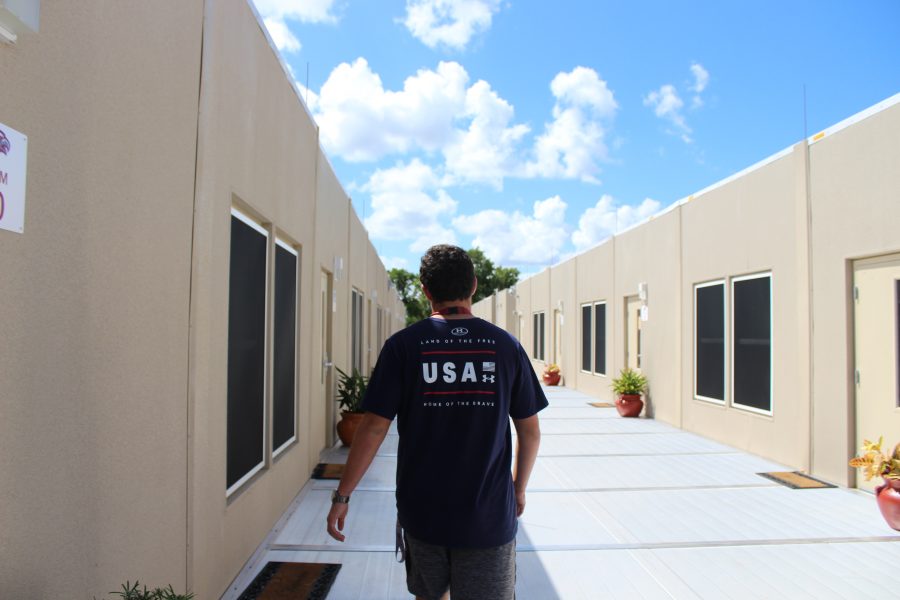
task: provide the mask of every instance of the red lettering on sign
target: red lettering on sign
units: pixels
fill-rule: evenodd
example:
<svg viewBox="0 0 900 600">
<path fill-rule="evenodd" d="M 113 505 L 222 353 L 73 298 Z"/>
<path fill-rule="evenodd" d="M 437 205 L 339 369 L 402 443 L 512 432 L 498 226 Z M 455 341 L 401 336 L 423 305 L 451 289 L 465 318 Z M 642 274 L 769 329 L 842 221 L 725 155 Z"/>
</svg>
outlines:
<svg viewBox="0 0 900 600">
<path fill-rule="evenodd" d="M 6 172 L 0 171 L 0 183 L 6 185 L 8 184 L 7 177 L 8 177 Z"/>
</svg>

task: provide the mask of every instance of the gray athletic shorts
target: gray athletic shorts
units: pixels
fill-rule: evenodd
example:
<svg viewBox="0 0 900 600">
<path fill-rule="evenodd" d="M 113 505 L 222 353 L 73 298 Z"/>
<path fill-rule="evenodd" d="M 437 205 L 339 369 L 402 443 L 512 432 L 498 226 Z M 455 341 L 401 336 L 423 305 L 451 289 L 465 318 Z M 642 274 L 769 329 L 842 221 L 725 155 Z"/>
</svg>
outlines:
<svg viewBox="0 0 900 600">
<path fill-rule="evenodd" d="M 490 548 L 462 549 L 431 545 L 415 539 L 405 533 L 407 584 L 410 593 L 431 600 L 439 600 L 449 589 L 453 600 L 513 600 L 515 596 L 516 562 L 516 539 L 504 545 Z"/>
</svg>

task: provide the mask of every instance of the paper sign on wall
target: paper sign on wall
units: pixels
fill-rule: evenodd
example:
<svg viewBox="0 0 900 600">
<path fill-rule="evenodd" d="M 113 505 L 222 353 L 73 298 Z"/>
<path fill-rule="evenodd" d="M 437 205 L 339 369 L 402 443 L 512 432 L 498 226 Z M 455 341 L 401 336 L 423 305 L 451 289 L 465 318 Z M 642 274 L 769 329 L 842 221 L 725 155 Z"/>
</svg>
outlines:
<svg viewBox="0 0 900 600">
<path fill-rule="evenodd" d="M 21 133 L 0 123 L 0 228 L 20 233 L 24 232 L 24 226 L 27 150 L 27 137 Z"/>
</svg>

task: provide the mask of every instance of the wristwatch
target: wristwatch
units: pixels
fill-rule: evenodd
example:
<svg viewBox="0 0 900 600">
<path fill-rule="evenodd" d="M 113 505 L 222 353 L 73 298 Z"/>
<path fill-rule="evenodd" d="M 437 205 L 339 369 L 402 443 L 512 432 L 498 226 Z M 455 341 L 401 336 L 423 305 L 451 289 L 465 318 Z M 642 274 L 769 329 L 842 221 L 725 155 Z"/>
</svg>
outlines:
<svg viewBox="0 0 900 600">
<path fill-rule="evenodd" d="M 349 504 L 350 499 L 350 495 L 344 496 L 339 494 L 337 489 L 334 489 L 332 495 L 332 504 L 336 504 L 340 503 L 345 504 Z"/>
</svg>

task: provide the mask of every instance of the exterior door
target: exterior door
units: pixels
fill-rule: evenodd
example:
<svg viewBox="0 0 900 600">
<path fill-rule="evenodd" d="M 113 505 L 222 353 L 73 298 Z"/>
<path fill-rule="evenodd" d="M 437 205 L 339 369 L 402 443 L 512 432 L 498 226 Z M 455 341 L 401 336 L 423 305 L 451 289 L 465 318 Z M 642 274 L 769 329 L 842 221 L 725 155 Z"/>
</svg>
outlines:
<svg viewBox="0 0 900 600">
<path fill-rule="evenodd" d="M 640 370 L 641 366 L 641 329 L 640 310 L 641 302 L 638 296 L 625 297 L 625 324 L 626 328 L 625 339 L 625 365 L 634 370 Z"/>
<path fill-rule="evenodd" d="M 329 448 L 335 443 L 336 407 L 332 390 L 333 357 L 332 350 L 332 330 L 333 298 L 332 277 L 330 273 L 322 270 L 320 282 L 320 326 L 321 346 L 320 391 L 319 397 L 324 400 L 326 408 L 326 444 Z"/>
<path fill-rule="evenodd" d="M 879 437 L 884 436 L 883 450 L 890 452 L 900 440 L 900 390 L 897 385 L 900 371 L 900 255 L 887 256 L 857 261 L 854 265 L 854 327 L 856 441 L 854 452 L 858 450 L 864 440 L 877 441 Z M 857 474 L 857 487 L 870 490 L 882 481 L 865 482 L 862 474 Z"/>
</svg>

